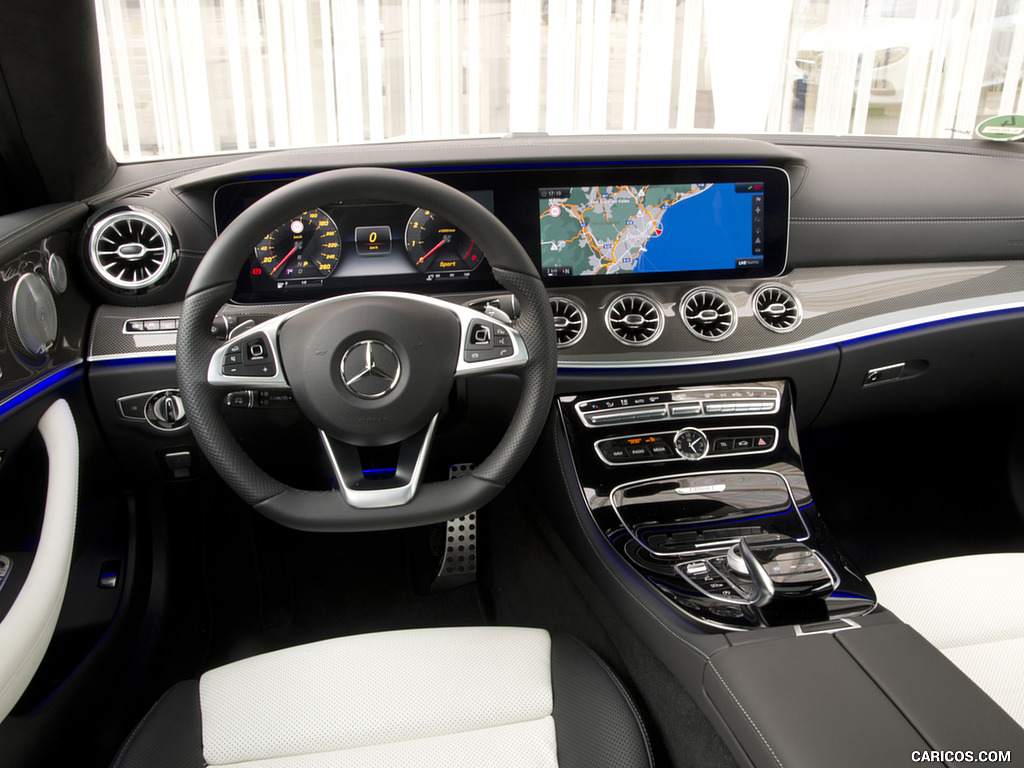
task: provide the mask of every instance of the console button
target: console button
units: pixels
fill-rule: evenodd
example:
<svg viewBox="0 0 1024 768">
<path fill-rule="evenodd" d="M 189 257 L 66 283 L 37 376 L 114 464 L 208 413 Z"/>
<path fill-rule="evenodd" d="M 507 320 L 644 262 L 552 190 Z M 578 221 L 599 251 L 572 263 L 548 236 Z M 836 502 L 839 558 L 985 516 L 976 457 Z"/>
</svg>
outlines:
<svg viewBox="0 0 1024 768">
<path fill-rule="evenodd" d="M 670 406 L 670 413 L 672 417 L 685 416 L 689 416 L 700 415 L 701 411 L 701 403 L 691 403 L 689 404 L 674 404 Z"/>
<path fill-rule="evenodd" d="M 737 451 L 748 451 L 752 450 L 753 444 L 753 438 L 745 436 L 735 438 L 733 442 L 733 448 Z"/>
<path fill-rule="evenodd" d="M 666 458 L 672 456 L 673 452 L 669 445 L 663 442 L 659 441 L 649 445 L 649 448 L 651 456 L 657 458 Z"/>
<path fill-rule="evenodd" d="M 629 458 L 634 461 L 646 459 L 650 457 L 650 453 L 646 446 L 630 446 L 627 450 Z"/>
<path fill-rule="evenodd" d="M 713 439 L 711 452 L 716 454 L 732 452 L 733 448 L 733 438 L 721 437 L 717 437 Z"/>
<path fill-rule="evenodd" d="M 612 443 L 606 443 L 601 445 L 600 449 L 602 454 L 608 461 L 615 462 L 624 462 L 629 458 L 625 447 Z"/>
</svg>

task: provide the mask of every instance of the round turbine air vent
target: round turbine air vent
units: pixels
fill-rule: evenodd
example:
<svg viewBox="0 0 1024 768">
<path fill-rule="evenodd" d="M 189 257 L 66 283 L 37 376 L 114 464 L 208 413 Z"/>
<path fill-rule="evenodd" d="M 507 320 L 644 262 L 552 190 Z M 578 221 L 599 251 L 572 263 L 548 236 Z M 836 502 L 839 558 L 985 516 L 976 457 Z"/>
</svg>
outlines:
<svg viewBox="0 0 1024 768">
<path fill-rule="evenodd" d="M 660 306 L 648 297 L 641 294 L 626 294 L 613 299 L 605 314 L 605 321 L 609 331 L 622 343 L 633 346 L 643 346 L 651 343 L 659 337 L 664 327 L 664 315 Z"/>
<path fill-rule="evenodd" d="M 176 256 L 171 231 L 167 224 L 152 214 L 136 210 L 127 210 L 106 216 L 93 226 L 89 244 L 90 261 L 99 278 L 109 285 L 122 290 L 137 291 L 156 284 L 166 276 Z"/>
<path fill-rule="evenodd" d="M 582 338 L 587 328 L 587 317 L 581 306 L 571 299 L 559 297 L 552 297 L 550 303 L 553 315 L 557 341 L 557 347 L 562 348 L 572 346 Z"/>
<path fill-rule="evenodd" d="M 786 333 L 798 326 L 802 318 L 802 312 L 799 302 L 794 294 L 787 289 L 779 286 L 765 286 L 758 289 L 754 294 L 752 299 L 755 316 L 762 325 L 772 331 L 780 333 Z"/>
<path fill-rule="evenodd" d="M 680 302 L 680 315 L 685 325 L 695 336 L 708 341 L 721 341 L 730 335 L 736 328 L 736 312 L 727 298 L 717 290 L 708 288 L 698 288 L 687 293 Z"/>
</svg>

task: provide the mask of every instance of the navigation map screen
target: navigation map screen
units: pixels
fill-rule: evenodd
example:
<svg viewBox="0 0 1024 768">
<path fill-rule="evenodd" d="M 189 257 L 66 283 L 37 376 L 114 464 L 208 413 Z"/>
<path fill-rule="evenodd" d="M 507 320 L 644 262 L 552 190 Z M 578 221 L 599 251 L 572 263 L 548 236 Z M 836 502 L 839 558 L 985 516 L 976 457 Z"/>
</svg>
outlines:
<svg viewBox="0 0 1024 768">
<path fill-rule="evenodd" d="M 666 273 L 713 273 L 760 272 L 765 266 L 766 242 L 766 182 L 757 180 L 637 185 L 545 187 L 539 190 L 539 232 L 542 274 L 549 279 L 632 275 L 652 277 Z"/>
</svg>

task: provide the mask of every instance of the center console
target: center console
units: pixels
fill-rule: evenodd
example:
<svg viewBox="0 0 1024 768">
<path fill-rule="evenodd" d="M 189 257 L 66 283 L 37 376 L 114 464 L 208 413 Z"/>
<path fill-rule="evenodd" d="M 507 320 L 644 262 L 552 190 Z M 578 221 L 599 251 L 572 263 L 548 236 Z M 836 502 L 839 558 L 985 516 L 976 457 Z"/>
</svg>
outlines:
<svg viewBox="0 0 1024 768">
<path fill-rule="evenodd" d="M 592 518 L 615 552 L 680 612 L 706 629 L 726 630 L 847 620 L 870 612 L 875 606 L 872 589 L 855 565 L 846 558 L 818 515 L 802 469 L 789 385 L 783 381 L 762 381 L 741 385 L 665 388 L 654 391 L 618 392 L 600 397 L 562 396 L 559 404 L 579 482 Z"/>
</svg>

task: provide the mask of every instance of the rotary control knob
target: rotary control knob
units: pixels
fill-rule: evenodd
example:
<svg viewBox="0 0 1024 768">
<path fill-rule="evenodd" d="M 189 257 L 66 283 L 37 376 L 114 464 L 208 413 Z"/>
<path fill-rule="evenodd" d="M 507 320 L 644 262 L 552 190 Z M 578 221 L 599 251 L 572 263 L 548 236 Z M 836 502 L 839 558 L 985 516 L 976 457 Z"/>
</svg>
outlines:
<svg viewBox="0 0 1024 768">
<path fill-rule="evenodd" d="M 710 445 L 708 437 L 702 430 L 691 427 L 684 427 L 677 432 L 673 440 L 674 446 L 679 456 L 685 460 L 696 461 L 703 459 L 708 453 Z"/>
<path fill-rule="evenodd" d="M 159 429 L 168 431 L 177 429 L 185 425 L 187 419 L 183 403 L 177 390 L 168 390 L 152 394 L 146 404 L 145 413 L 145 418 L 153 426 Z"/>
</svg>

